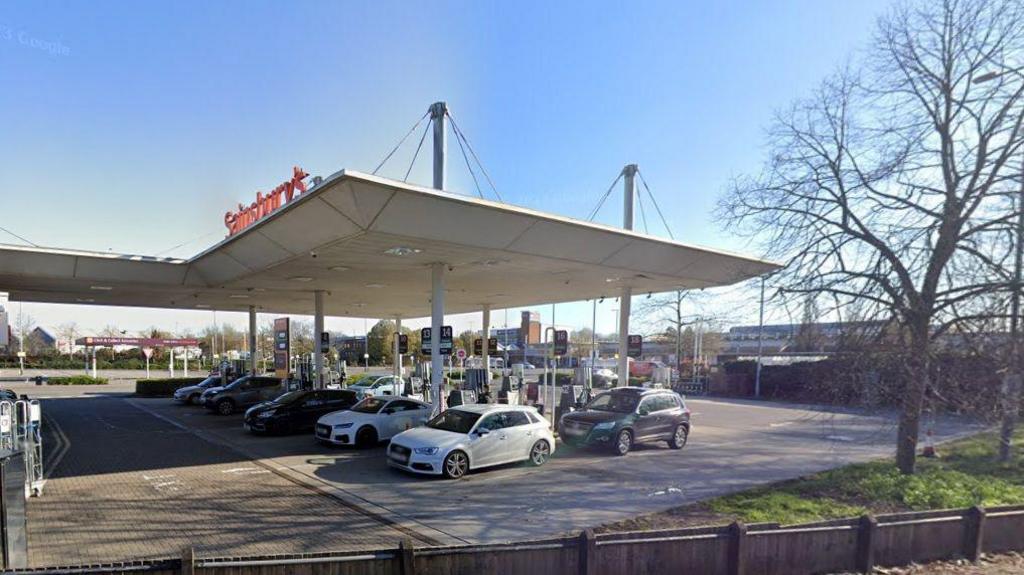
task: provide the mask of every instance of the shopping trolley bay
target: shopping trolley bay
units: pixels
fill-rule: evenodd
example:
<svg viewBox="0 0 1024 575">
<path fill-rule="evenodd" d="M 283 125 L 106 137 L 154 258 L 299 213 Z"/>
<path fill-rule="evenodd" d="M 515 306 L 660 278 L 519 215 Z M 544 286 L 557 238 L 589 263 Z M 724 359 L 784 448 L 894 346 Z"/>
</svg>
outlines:
<svg viewBox="0 0 1024 575">
<path fill-rule="evenodd" d="M 694 428 L 684 449 L 675 450 L 664 442 L 636 446 L 626 457 L 615 457 L 607 450 L 559 445 L 546 465 L 536 466 L 527 461 L 472 471 L 457 481 L 416 475 L 388 466 L 386 442 L 363 449 L 318 443 L 313 432 L 270 436 L 253 434 L 243 427 L 243 413 L 226 416 L 163 398 L 136 398 L 120 385 L 106 389 L 66 390 L 41 395 L 44 488 L 27 503 L 28 565 L 65 565 L 177 556 L 188 546 L 202 556 L 242 556 L 377 548 L 410 538 L 417 545 L 497 542 L 548 536 L 653 512 L 767 482 L 779 480 L 889 453 L 894 425 L 891 413 L 832 412 L 811 407 L 687 398 Z M 942 437 L 964 434 L 974 427 L 952 419 L 940 426 Z M 13 385 L 18 393 L 35 393 L 36 387 Z"/>
</svg>

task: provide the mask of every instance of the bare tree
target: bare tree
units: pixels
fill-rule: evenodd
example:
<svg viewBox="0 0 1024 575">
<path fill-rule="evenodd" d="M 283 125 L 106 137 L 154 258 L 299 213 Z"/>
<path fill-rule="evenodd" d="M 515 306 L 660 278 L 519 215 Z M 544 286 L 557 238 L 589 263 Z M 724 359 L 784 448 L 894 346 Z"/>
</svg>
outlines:
<svg viewBox="0 0 1024 575">
<path fill-rule="evenodd" d="M 675 367 L 678 369 L 682 362 L 684 343 L 684 328 L 696 322 L 692 316 L 684 314 L 684 304 L 693 299 L 692 292 L 678 290 L 641 300 L 637 308 L 637 315 L 652 325 L 663 327 L 663 333 L 671 333 L 675 341 Z"/>
<path fill-rule="evenodd" d="M 843 305 L 856 305 L 863 316 L 895 320 L 906 351 L 906 373 L 897 441 L 897 465 L 903 473 L 914 473 L 920 416 L 925 394 L 930 385 L 930 355 L 934 336 L 964 320 L 967 314 L 956 312 L 1009 286 L 1005 232 L 1016 213 L 1007 200 L 1016 173 L 1009 160 L 1024 151 L 1020 131 L 1024 85 L 1018 76 L 980 85 L 973 80 L 993 71 L 1018 68 L 1024 43 L 1024 6 L 1013 0 L 947 0 L 900 7 L 879 22 L 877 37 L 864 64 L 837 72 L 811 96 L 779 114 L 770 133 L 771 154 L 761 175 L 738 180 L 719 206 L 732 228 L 762 239 L 770 256 L 787 261 L 787 268 L 774 281 L 793 294 L 824 294 Z"/>
<path fill-rule="evenodd" d="M 57 337 L 68 342 L 68 354 L 73 356 L 74 352 L 76 335 L 79 331 L 79 329 L 76 322 L 71 321 L 63 323 L 57 327 Z"/>
</svg>

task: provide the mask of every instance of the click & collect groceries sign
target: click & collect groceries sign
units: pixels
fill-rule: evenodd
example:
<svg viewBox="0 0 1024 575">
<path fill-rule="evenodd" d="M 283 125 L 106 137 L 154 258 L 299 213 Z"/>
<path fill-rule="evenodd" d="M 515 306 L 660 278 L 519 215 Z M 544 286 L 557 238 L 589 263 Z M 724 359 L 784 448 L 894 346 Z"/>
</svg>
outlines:
<svg viewBox="0 0 1024 575">
<path fill-rule="evenodd" d="M 281 205 L 292 201 L 297 190 L 302 195 L 307 189 L 304 180 L 309 175 L 296 165 L 290 180 L 282 183 L 265 195 L 261 192 L 257 192 L 255 202 L 248 206 L 239 203 L 237 211 L 228 211 L 224 217 L 224 222 L 228 230 L 228 236 L 234 235 L 278 209 Z"/>
</svg>

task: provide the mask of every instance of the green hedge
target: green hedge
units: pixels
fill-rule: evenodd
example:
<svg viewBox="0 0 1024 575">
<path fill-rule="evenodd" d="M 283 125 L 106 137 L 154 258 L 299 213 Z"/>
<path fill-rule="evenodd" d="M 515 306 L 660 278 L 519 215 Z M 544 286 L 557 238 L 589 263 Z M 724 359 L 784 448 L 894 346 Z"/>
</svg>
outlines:
<svg viewBox="0 0 1024 575">
<path fill-rule="evenodd" d="M 108 379 L 101 377 L 94 377 L 82 375 L 78 375 L 76 376 L 52 377 L 48 377 L 45 382 L 49 385 L 104 385 L 108 384 Z"/>
<path fill-rule="evenodd" d="M 136 381 L 136 386 L 135 395 L 143 397 L 171 397 L 177 389 L 188 386 L 195 385 L 205 380 L 207 377 L 190 377 L 188 378 L 172 378 L 144 379 Z"/>
</svg>

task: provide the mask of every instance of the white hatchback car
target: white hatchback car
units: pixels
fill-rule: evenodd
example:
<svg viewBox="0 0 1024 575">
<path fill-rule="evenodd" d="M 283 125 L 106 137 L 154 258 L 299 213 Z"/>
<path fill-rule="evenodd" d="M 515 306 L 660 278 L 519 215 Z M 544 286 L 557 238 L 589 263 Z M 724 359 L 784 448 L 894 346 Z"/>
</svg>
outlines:
<svg viewBox="0 0 1024 575">
<path fill-rule="evenodd" d="M 486 404 L 468 404 L 449 409 L 428 422 L 425 426 L 408 430 L 392 438 L 387 454 L 389 465 L 411 472 L 457 478 L 464 476 L 469 470 L 527 460 L 537 466 L 543 465 L 555 450 L 555 439 L 547 423 L 533 407 Z"/>
<path fill-rule="evenodd" d="M 362 447 L 369 447 L 411 428 L 423 425 L 430 417 L 432 405 L 411 398 L 368 397 L 355 404 L 350 410 L 336 411 L 323 416 L 316 422 L 315 435 L 319 441 L 339 445 L 356 445 Z"/>
</svg>

